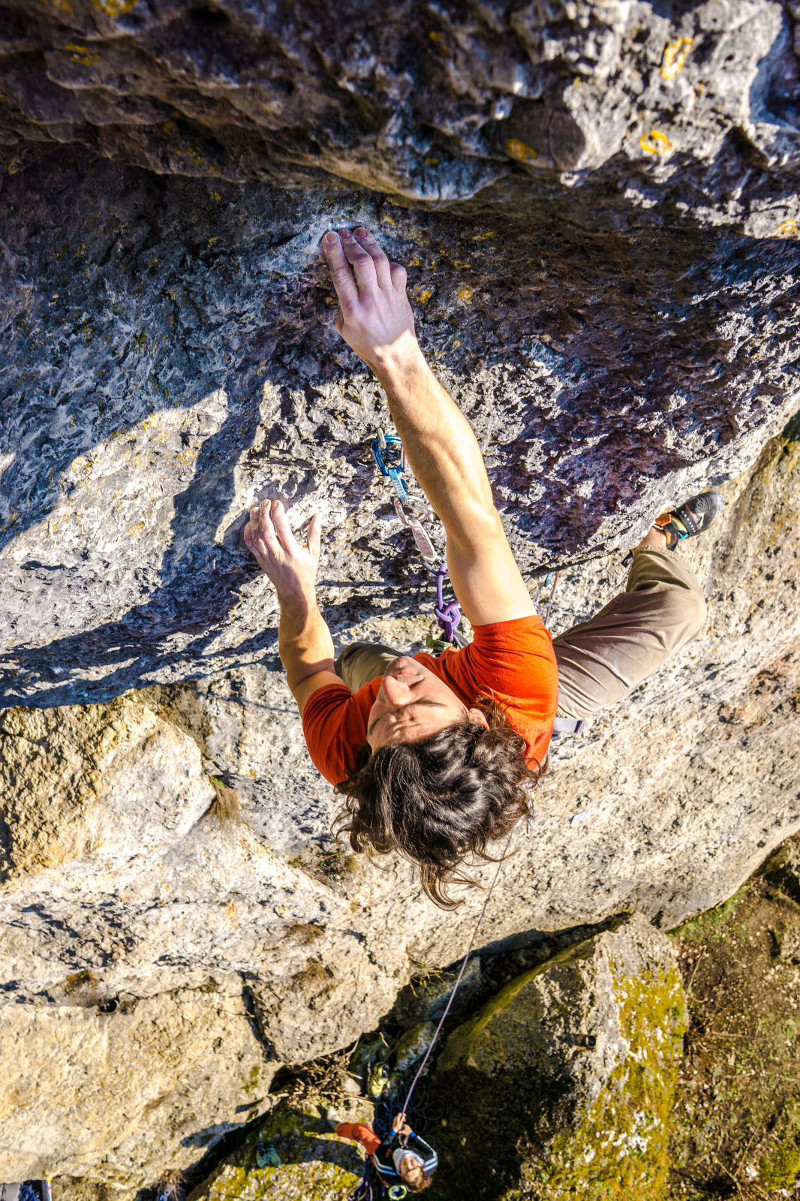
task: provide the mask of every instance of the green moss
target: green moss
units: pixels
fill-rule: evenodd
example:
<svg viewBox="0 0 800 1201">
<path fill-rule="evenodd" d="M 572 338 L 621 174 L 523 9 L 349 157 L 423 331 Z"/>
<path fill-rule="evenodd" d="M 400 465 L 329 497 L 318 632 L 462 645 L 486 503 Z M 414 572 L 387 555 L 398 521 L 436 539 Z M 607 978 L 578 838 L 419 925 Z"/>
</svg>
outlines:
<svg viewBox="0 0 800 1201">
<path fill-rule="evenodd" d="M 284 1102 L 276 1107 L 208 1181 L 192 1194 L 191 1201 L 342 1201 L 355 1187 L 360 1179 L 361 1161 L 352 1145 L 335 1137 L 314 1104 L 295 1105 Z"/>
<path fill-rule="evenodd" d="M 567 1068 L 561 1052 L 573 1059 L 569 1046 L 583 1046 L 574 1025 L 575 1008 L 587 985 L 581 960 L 594 952 L 591 942 L 570 949 L 507 985 L 474 1019 L 452 1035 L 437 1068 L 439 1099 L 448 1106 L 448 1128 L 442 1132 L 440 1151 L 449 1181 L 445 1197 L 460 1197 L 479 1166 L 475 1156 L 485 1144 L 486 1131 L 502 1125 L 503 1138 L 492 1146 L 492 1172 L 507 1183 L 504 1191 L 480 1193 L 502 1201 L 606 1201 L 639 1198 L 656 1201 L 665 1196 L 669 1176 L 668 1134 L 687 1020 L 684 994 L 677 966 L 633 977 L 611 963 L 623 1054 L 593 1103 L 586 1096 L 580 1064 Z M 545 1014 L 537 987 L 520 993 L 545 971 L 550 979 Z M 554 1026 L 578 1040 L 560 1049 L 553 1041 Z M 472 1148 L 466 1161 L 458 1145 Z M 571 1072 L 577 1072 L 575 1084 L 570 1086 Z"/>
<path fill-rule="evenodd" d="M 620 1005 L 621 1032 L 631 1048 L 628 1057 L 613 1071 L 600 1097 L 572 1129 L 561 1129 L 544 1149 L 540 1144 L 528 1148 L 523 1160 L 522 1193 L 508 1192 L 503 1201 L 522 1195 L 531 1201 L 559 1201 L 578 1196 L 594 1201 L 639 1197 L 654 1201 L 665 1195 L 669 1172 L 668 1129 L 678 1072 L 683 1034 L 686 1028 L 686 1013 L 679 973 L 675 969 L 660 975 L 636 979 L 617 978 L 616 984 Z"/>
<path fill-rule="evenodd" d="M 63 984 L 64 992 L 68 994 L 82 987 L 93 987 L 97 985 L 98 981 L 94 973 L 87 968 L 76 973 L 67 976 Z"/>
<path fill-rule="evenodd" d="M 785 845 L 779 849 L 777 853 L 771 857 L 764 869 L 764 875 L 771 885 L 795 902 L 800 904 L 800 873 L 796 859 L 796 852 L 793 846 Z"/>
<path fill-rule="evenodd" d="M 744 890 L 739 891 L 722 904 L 685 922 L 670 933 L 671 937 L 686 943 L 716 943 L 724 940 L 728 934 L 728 928 L 740 904 Z"/>
<path fill-rule="evenodd" d="M 255 1093 L 261 1091 L 263 1074 L 262 1070 L 258 1065 L 254 1065 L 251 1070 L 243 1086 L 244 1091 L 246 1095 L 251 1096 Z"/>
<path fill-rule="evenodd" d="M 219 1175 L 205 1196 L 210 1201 L 341 1201 L 357 1186 L 360 1176 L 337 1164 L 317 1162 L 313 1163 L 287 1163 L 277 1167 L 250 1170 L 227 1168 Z"/>
<path fill-rule="evenodd" d="M 769 1148 L 762 1158 L 759 1168 L 760 1182 L 766 1187 L 772 1189 L 791 1189 L 800 1176 L 800 1099 L 786 1105 L 778 1117 L 770 1133 Z"/>
<path fill-rule="evenodd" d="M 493 1045 L 491 1026 L 498 1016 L 513 1005 L 520 993 L 538 976 L 560 965 L 567 965 L 581 958 L 589 958 L 593 952 L 589 941 L 566 949 L 535 969 L 514 979 L 484 1005 L 476 1016 L 451 1034 L 438 1062 L 437 1071 L 443 1073 L 454 1070 L 461 1065 L 471 1064 L 473 1046 L 489 1047 Z M 495 1049 L 502 1057 L 502 1048 Z"/>
</svg>

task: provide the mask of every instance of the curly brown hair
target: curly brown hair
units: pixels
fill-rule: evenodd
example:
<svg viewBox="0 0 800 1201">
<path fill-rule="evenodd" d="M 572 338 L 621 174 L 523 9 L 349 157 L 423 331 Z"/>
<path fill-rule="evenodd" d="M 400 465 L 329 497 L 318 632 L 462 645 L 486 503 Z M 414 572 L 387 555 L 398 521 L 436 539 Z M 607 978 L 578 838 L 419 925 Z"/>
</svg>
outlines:
<svg viewBox="0 0 800 1201">
<path fill-rule="evenodd" d="M 348 799 L 336 825 L 338 833 L 348 833 L 352 850 L 383 854 L 395 851 L 418 865 L 424 891 L 440 908 L 451 909 L 462 903 L 449 895 L 448 884 L 476 884 L 459 866 L 468 855 L 484 861 L 498 861 L 486 851 L 487 845 L 507 834 L 520 819 L 530 814 L 529 793 L 542 771 L 532 771 L 525 762 L 525 742 L 509 723 L 501 706 L 486 697 L 475 704 L 484 713 L 489 727 L 471 720 L 457 722 L 429 738 L 381 748 L 373 754 L 367 744 L 362 748 L 355 770 L 338 788 Z"/>
</svg>

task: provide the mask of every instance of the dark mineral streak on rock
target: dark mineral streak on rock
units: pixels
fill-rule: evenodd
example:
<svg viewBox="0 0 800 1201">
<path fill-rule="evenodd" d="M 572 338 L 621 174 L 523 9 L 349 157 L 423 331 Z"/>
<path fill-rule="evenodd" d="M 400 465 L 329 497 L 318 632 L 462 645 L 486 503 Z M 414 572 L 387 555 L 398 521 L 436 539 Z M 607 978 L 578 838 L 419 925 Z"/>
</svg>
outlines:
<svg viewBox="0 0 800 1201">
<path fill-rule="evenodd" d="M 250 503 L 278 491 L 305 519 L 317 494 L 329 527 L 322 583 L 332 626 L 344 635 L 375 605 L 410 614 L 426 595 L 426 584 L 376 482 L 365 439 L 387 417 L 377 386 L 332 331 L 333 301 L 317 243 L 328 226 L 371 222 L 393 256 L 407 263 L 422 342 L 476 427 L 516 551 L 526 572 L 632 543 L 656 508 L 745 466 L 797 403 L 797 13 L 790 3 L 584 4 L 576 17 L 562 4 L 388 5 L 181 5 L 128 0 L 9 5 L 0 42 L 0 233 L 2 384 L 0 578 L 8 626 L 0 640 L 0 703 L 50 705 L 112 698 L 128 688 L 244 665 L 275 650 L 274 598 L 256 578 L 238 539 Z"/>
</svg>

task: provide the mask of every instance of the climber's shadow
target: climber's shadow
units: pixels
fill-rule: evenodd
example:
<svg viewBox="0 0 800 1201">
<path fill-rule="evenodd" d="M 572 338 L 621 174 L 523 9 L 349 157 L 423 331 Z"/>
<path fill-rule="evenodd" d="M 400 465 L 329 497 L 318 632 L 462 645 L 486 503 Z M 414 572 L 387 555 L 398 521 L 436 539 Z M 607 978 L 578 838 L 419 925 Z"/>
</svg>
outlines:
<svg viewBox="0 0 800 1201">
<path fill-rule="evenodd" d="M 438 358 L 451 361 L 466 386 L 477 368 L 508 370 L 517 346 L 528 337 L 530 362 L 561 385 L 551 412 L 544 415 L 540 402 L 523 405 L 512 436 L 504 436 L 499 412 L 491 454 L 494 470 L 505 490 L 505 512 L 523 534 L 562 564 L 593 538 L 608 513 L 592 499 L 592 475 L 613 479 L 618 510 L 636 503 L 647 480 L 666 478 L 694 461 L 680 439 L 709 429 L 718 447 L 735 437 L 735 424 L 725 419 L 727 400 L 720 363 L 736 354 L 739 374 L 764 375 L 758 362 L 739 367 L 750 351 L 746 341 L 732 349 L 724 336 L 720 310 L 733 309 L 765 270 L 786 274 L 791 266 L 790 241 L 748 239 L 720 233 L 712 255 L 707 232 L 682 228 L 679 237 L 632 240 L 614 228 L 581 228 L 579 203 L 567 195 L 558 212 L 542 209 L 536 239 L 562 265 L 564 278 L 544 309 L 535 271 L 518 270 L 535 248 L 528 227 L 509 228 L 503 255 L 495 255 L 490 272 L 493 306 L 475 304 L 421 324 L 422 339 Z M 228 396 L 224 421 L 203 440 L 188 485 L 175 496 L 169 543 L 150 594 L 121 617 L 41 646 L 8 652 L 0 704 L 41 703 L 52 705 L 111 698 L 130 686 L 206 673 L 260 658 L 277 669 L 275 619 L 266 611 L 263 630 L 229 644 L 231 613 L 259 572 L 238 538 L 247 514 L 233 515 L 220 543 L 219 525 L 237 493 L 236 466 L 252 467 L 248 459 L 262 418 L 258 398 L 265 383 L 276 393 L 265 457 L 279 479 L 291 478 L 292 497 L 313 490 L 320 440 L 331 417 L 313 386 L 343 374 L 330 357 L 337 340 L 318 323 L 331 290 L 319 260 L 292 277 L 273 271 L 268 297 L 255 304 L 256 271 L 240 284 L 200 250 L 187 268 L 170 230 L 177 185 L 149 184 L 161 190 L 139 202 L 142 230 L 129 235 L 125 250 L 133 274 L 146 272 L 154 245 L 165 262 L 165 282 L 183 281 L 192 303 L 204 302 L 210 313 L 264 314 L 257 329 L 242 334 L 229 319 L 204 328 L 184 305 L 177 315 L 179 336 L 164 354 L 152 347 L 152 364 L 124 366 L 131 390 L 142 375 L 156 408 L 169 402 L 148 379 L 186 378 L 186 345 L 198 360 L 197 382 L 179 404 L 199 405 L 211 386 Z M 47 516 L 55 491 L 41 486 L 48 476 L 58 482 L 73 461 L 75 442 L 58 438 L 58 401 L 37 407 L 30 382 L 22 389 L 31 407 L 25 449 L 5 445 L 4 491 L 20 496 L 23 514 L 5 528 L 5 542 Z M 428 581 L 398 565 L 409 560 L 406 530 L 382 546 L 353 544 L 361 572 L 380 579 L 373 591 L 402 617 L 417 611 Z M 324 605 L 334 634 L 370 612 L 371 586 L 358 585 L 346 601 Z M 99 252 L 91 277 L 76 271 L 68 306 L 96 311 L 104 261 Z M 676 435 L 668 443 L 650 418 L 668 392 L 683 399 Z M 358 443 L 329 442 L 354 469 L 355 488 L 375 476 Z M 104 442 L 130 428 L 125 400 L 105 400 Z M 45 312 L 42 337 L 56 363 L 63 312 Z M 39 574 L 42 594 L 57 567 L 27 561 L 25 571 Z M 337 583 L 346 579 L 351 560 L 340 550 L 330 570 Z M 213 371 L 209 345 L 218 340 L 231 367 Z M 610 322 L 603 307 L 614 288 L 621 293 Z M 210 266 L 224 282 L 208 301 Z M 19 361 L 24 369 L 39 352 L 29 347 Z M 211 226 L 200 221 L 195 234 L 200 245 Z M 94 412 L 99 402 L 89 392 L 84 401 Z M 236 233 L 236 209 L 231 205 L 231 233 Z M 348 359 L 353 376 L 367 374 Z M 100 368 L 110 356 L 98 346 Z M 714 299 L 698 307 L 696 293 Z M 474 404 L 486 405 L 480 387 Z"/>
<path fill-rule="evenodd" d="M 104 623 L 87 632 L 52 640 L 45 649 L 20 650 L 14 655 L 15 681 L 8 690 L 0 688 L 0 703 L 18 703 L 24 699 L 24 681 L 30 671 L 49 681 L 48 704 L 63 704 L 75 699 L 75 684 L 60 678 L 65 671 L 90 661 L 95 668 L 105 668 L 101 696 L 109 699 L 130 687 L 132 674 L 145 682 L 156 661 L 160 672 L 185 661 L 185 642 L 191 639 L 192 655 L 199 660 L 224 626 L 231 609 L 241 600 L 241 588 L 257 579 L 259 572 L 247 550 L 233 539 L 233 546 L 220 546 L 215 539 L 220 515 L 226 511 L 235 493 L 234 468 L 241 454 L 252 444 L 260 417 L 249 395 L 230 393 L 228 415 L 221 427 L 204 441 L 189 485 L 175 497 L 169 547 L 160 565 L 158 585 L 147 598 L 116 621 Z M 266 628 L 248 641 L 248 652 L 269 654 L 278 639 L 274 628 Z M 219 463 L 228 460 L 230 468 L 220 471 Z M 169 650 L 171 639 L 180 644 Z"/>
</svg>

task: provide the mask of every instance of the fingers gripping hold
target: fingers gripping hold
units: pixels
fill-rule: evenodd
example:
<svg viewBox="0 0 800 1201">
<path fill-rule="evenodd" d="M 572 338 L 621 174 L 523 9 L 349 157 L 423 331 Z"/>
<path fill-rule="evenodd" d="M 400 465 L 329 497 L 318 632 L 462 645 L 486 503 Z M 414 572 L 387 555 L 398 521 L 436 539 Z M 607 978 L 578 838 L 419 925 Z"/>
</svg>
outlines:
<svg viewBox="0 0 800 1201">
<path fill-rule="evenodd" d="M 301 546 L 291 527 L 283 504 L 277 500 L 264 500 L 250 510 L 250 519 L 244 530 L 244 542 L 263 571 L 275 585 L 281 603 L 295 603 L 299 597 L 307 599 L 313 596 L 320 554 L 321 532 L 321 520 L 317 514 L 309 524 L 305 545 Z"/>
<path fill-rule="evenodd" d="M 339 235 L 331 231 L 323 238 L 323 246 L 330 270 L 336 293 L 342 310 L 351 309 L 357 304 L 358 294 L 355 281 L 350 267 L 347 262 Z"/>
<path fill-rule="evenodd" d="M 351 234 L 349 230 L 341 230 L 340 235 L 347 261 L 353 266 L 359 296 L 374 290 L 378 284 L 375 264 L 372 257 L 355 236 Z"/>
<path fill-rule="evenodd" d="M 282 503 L 278 500 L 272 500 L 270 510 L 270 518 L 281 547 L 285 551 L 290 553 L 299 549 L 295 536 L 290 526 L 286 512 Z"/>
<path fill-rule="evenodd" d="M 335 319 L 335 329 L 348 345 L 379 375 L 419 359 L 420 353 L 415 333 L 413 313 L 406 292 L 406 270 L 399 264 L 390 262 L 372 234 L 361 226 L 353 233 L 346 229 L 327 233 L 323 239 L 323 249 L 329 263 L 340 307 Z"/>
<path fill-rule="evenodd" d="M 401 292 L 405 289 L 407 280 L 407 270 L 403 265 L 392 261 L 389 265 L 392 285 Z"/>
<path fill-rule="evenodd" d="M 354 232 L 359 245 L 369 254 L 372 259 L 375 269 L 378 285 L 382 288 L 389 288 L 392 282 L 388 257 L 368 230 L 359 226 Z"/>
</svg>

